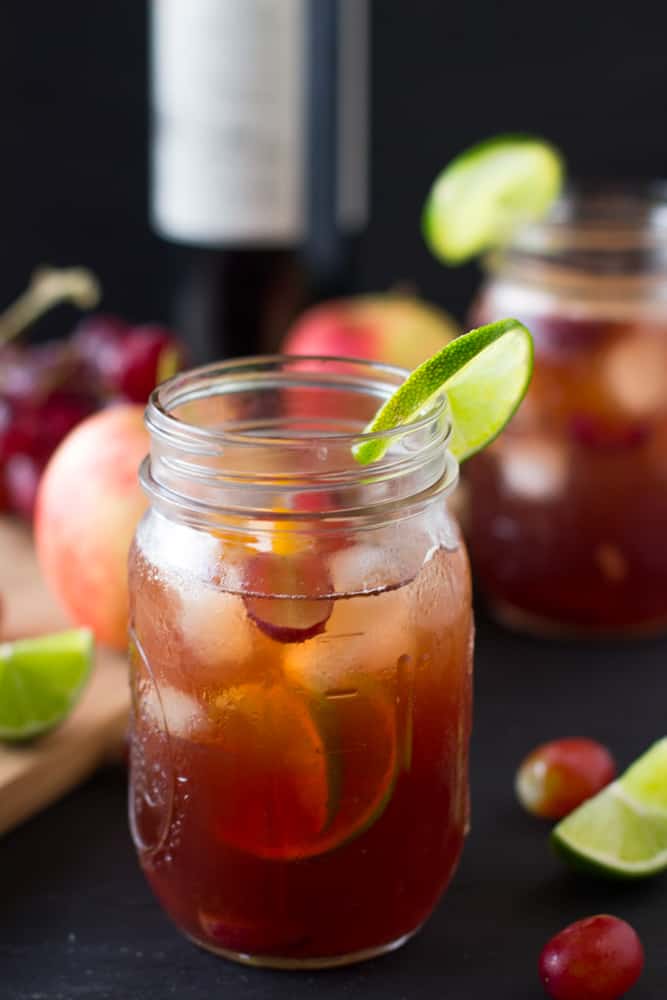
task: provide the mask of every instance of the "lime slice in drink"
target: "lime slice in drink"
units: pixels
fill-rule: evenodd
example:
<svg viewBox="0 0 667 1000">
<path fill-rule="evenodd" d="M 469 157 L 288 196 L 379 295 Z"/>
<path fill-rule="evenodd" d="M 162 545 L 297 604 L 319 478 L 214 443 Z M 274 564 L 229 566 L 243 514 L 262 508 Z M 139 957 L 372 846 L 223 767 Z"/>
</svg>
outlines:
<svg viewBox="0 0 667 1000">
<path fill-rule="evenodd" d="M 76 629 L 61 633 L 0 644 L 0 739 L 12 741 L 24 740 L 44 733 L 65 718 L 76 702 L 89 676 L 93 661 L 93 634 L 87 629 Z"/>
<path fill-rule="evenodd" d="M 552 842 L 557 852 L 576 867 L 617 878 L 638 878 L 651 876 L 667 869 L 667 737 L 655 744 L 618 779 L 593 798 L 588 800 L 556 826 L 552 834 Z"/>
<path fill-rule="evenodd" d="M 469 457 L 496 437 L 514 413 L 526 392 L 533 368 L 533 345 L 531 335 L 524 325 L 513 319 L 504 319 L 473 330 L 449 343 L 439 352 L 416 368 L 406 380 L 383 405 L 366 429 L 367 433 L 385 432 L 414 421 L 438 393 L 444 390 L 448 399 L 453 430 L 448 449 L 460 462 Z M 367 464 L 381 458 L 389 446 L 391 437 L 384 433 L 377 438 L 364 441 L 353 448 L 358 463 Z"/>
<path fill-rule="evenodd" d="M 215 791 L 216 817 L 213 825 L 221 840 L 241 851 L 261 857 L 287 860 L 308 854 L 309 846 L 326 827 L 333 810 L 335 798 L 325 744 L 308 701 L 285 686 L 247 683 L 229 688 L 216 697 L 213 707 L 217 733 L 210 752 L 215 754 Z"/>
<path fill-rule="evenodd" d="M 349 689 L 319 697 L 285 686 L 250 683 L 229 688 L 216 698 L 212 710 L 217 730 L 209 749 L 215 756 L 215 785 L 214 828 L 223 842 L 247 854 L 279 861 L 302 859 L 326 853 L 361 835 L 382 814 L 391 797 L 396 770 L 396 745 L 393 706 L 379 695 Z"/>
<path fill-rule="evenodd" d="M 555 148 L 543 140 L 528 136 L 505 135 L 483 141 L 460 154 L 443 170 L 434 183 L 426 202 L 423 214 L 423 233 L 429 249 L 446 264 L 456 265 L 506 241 L 520 224 L 538 219 L 546 213 L 561 190 L 564 173 L 562 158 Z"/>
<path fill-rule="evenodd" d="M 320 712 L 336 787 L 336 808 L 324 833 L 316 846 L 318 854 L 333 850 L 361 836 L 378 821 L 391 801 L 396 781 L 399 763 L 397 741 L 396 706 L 380 685 L 365 679 L 326 692 L 323 696 L 327 709 L 321 704 Z"/>
</svg>

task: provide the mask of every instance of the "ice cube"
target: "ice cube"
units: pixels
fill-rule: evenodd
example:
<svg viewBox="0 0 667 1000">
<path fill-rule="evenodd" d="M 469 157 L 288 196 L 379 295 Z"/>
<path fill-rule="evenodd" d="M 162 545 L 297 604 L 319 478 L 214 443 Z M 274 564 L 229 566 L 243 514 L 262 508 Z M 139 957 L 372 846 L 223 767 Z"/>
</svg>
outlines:
<svg viewBox="0 0 667 1000">
<path fill-rule="evenodd" d="M 207 578 L 214 572 L 220 560 L 221 548 L 220 540 L 213 534 L 170 521 L 163 517 L 153 517 L 144 519 L 139 525 L 136 538 L 138 547 L 148 562 L 159 568 L 163 573 L 172 572 L 198 578 Z"/>
<path fill-rule="evenodd" d="M 333 553 L 329 561 L 329 571 L 334 593 L 339 594 L 365 593 L 382 589 L 403 582 L 407 575 L 400 565 L 399 554 L 393 549 L 366 543 L 360 543 L 345 548 Z"/>
<path fill-rule="evenodd" d="M 142 694 L 140 701 L 139 708 L 141 718 L 160 731 L 167 730 L 171 736 L 186 738 L 205 733 L 212 726 L 203 706 L 194 698 L 174 686 L 163 684 L 158 691 L 155 685 L 148 686 Z"/>
<path fill-rule="evenodd" d="M 186 650 L 193 659 L 193 668 L 198 685 L 225 683 L 225 675 L 237 670 L 251 654 L 253 642 L 253 628 L 248 618 L 243 600 L 240 596 L 223 591 L 210 586 L 200 585 L 190 587 L 182 593 L 181 627 Z"/>
<path fill-rule="evenodd" d="M 391 674 L 401 654 L 411 655 L 414 635 L 410 625 L 410 603 L 401 589 L 335 599 L 333 609 L 323 633 L 303 643 L 286 647 L 283 662 L 283 668 L 289 679 L 308 689 L 322 693 L 353 689 L 358 680 L 377 674 Z"/>
<path fill-rule="evenodd" d="M 667 340 L 653 333 L 643 332 L 617 340 L 607 352 L 602 362 L 602 376 L 616 405 L 631 417 L 646 417 L 667 408 Z"/>
<path fill-rule="evenodd" d="M 562 493 L 565 488 L 568 472 L 568 459 L 565 444 L 537 435 L 507 438 L 495 452 L 500 465 L 503 486 L 506 491 L 523 499 L 534 500 L 543 500 L 552 499 Z"/>
</svg>

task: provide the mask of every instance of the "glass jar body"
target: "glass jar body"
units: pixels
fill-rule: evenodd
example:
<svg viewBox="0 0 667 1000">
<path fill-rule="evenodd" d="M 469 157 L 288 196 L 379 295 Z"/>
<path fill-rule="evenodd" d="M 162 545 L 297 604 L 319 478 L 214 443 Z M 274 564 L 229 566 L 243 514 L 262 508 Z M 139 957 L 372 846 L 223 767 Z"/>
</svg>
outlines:
<svg viewBox="0 0 667 1000">
<path fill-rule="evenodd" d="M 498 616 L 513 626 L 544 633 L 648 633 L 667 628 L 667 547 L 663 542 L 667 511 L 667 277 L 580 272 L 569 267 L 564 282 L 556 284 L 551 263 L 525 281 L 501 269 L 486 282 L 474 309 L 475 320 L 486 322 L 503 315 L 516 315 L 530 328 L 535 340 L 535 371 L 528 395 L 503 437 L 471 462 L 467 472 L 471 488 L 471 555 L 481 586 Z"/>
<path fill-rule="evenodd" d="M 382 951 L 412 934 L 429 915 L 456 868 L 466 829 L 472 637 L 469 577 L 465 553 L 442 507 L 422 512 L 418 524 L 404 524 L 393 566 L 387 542 L 364 536 L 328 539 L 329 552 L 277 555 L 281 591 L 289 590 L 290 571 L 326 576 L 336 589 L 336 598 L 278 596 L 239 585 L 233 593 L 218 584 L 232 564 L 239 580 L 253 578 L 253 562 L 275 557 L 171 522 L 157 513 L 149 514 L 138 532 L 131 559 L 133 723 L 131 821 L 142 865 L 158 898 L 179 927 L 200 944 L 231 956 L 279 966 L 327 965 Z M 411 578 L 401 581 L 399 565 L 418 567 Z M 288 601 L 297 606 L 292 614 L 279 607 Z"/>
<path fill-rule="evenodd" d="M 353 460 L 349 427 L 363 429 L 369 413 L 405 374 L 354 362 L 340 363 L 330 376 L 319 360 L 310 372 L 304 359 L 267 359 L 181 375 L 147 411 L 153 446 L 141 476 L 153 504 L 138 529 L 130 556 L 132 717 L 130 823 L 142 868 L 165 910 L 184 933 L 205 948 L 246 963 L 295 968 L 336 965 L 368 957 L 400 945 L 428 917 L 456 868 L 468 823 L 468 747 L 471 719 L 472 617 L 468 558 L 445 497 L 456 482 L 456 463 L 448 457 L 441 408 L 392 441 L 386 459 L 362 469 Z"/>
</svg>

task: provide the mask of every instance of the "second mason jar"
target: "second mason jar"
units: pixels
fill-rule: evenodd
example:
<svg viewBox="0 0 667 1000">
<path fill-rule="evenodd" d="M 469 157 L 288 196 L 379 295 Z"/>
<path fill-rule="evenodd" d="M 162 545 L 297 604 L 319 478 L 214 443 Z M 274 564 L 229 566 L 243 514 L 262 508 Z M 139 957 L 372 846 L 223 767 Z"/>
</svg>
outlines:
<svg viewBox="0 0 667 1000">
<path fill-rule="evenodd" d="M 658 187 L 644 190 L 597 188 L 566 197 L 548 222 L 523 230 L 508 249 L 489 260 L 488 276 L 472 312 L 479 324 L 511 314 L 529 326 L 535 340 L 535 372 L 528 395 L 504 436 L 469 464 L 467 473 L 471 489 L 471 552 L 479 581 L 497 615 L 510 624 L 538 632 L 645 632 L 667 628 L 667 245 L 667 203 Z"/>
</svg>

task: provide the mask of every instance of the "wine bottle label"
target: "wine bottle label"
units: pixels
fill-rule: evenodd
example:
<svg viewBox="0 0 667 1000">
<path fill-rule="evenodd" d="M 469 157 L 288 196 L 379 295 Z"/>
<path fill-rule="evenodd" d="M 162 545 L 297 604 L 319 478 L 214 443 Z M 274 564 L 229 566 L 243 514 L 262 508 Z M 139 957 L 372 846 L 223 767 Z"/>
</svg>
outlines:
<svg viewBox="0 0 667 1000">
<path fill-rule="evenodd" d="M 154 125 L 153 146 L 153 215 L 156 228 L 166 236 L 184 242 L 204 245 L 298 242 L 305 227 L 304 176 L 305 17 L 307 0 L 152 0 L 152 62 Z"/>
<path fill-rule="evenodd" d="M 320 120 L 318 105 L 309 100 L 308 91 L 318 70 L 319 53 L 312 46 L 312 19 L 322 16 L 321 0 L 152 0 L 152 214 L 156 229 L 170 239 L 203 246 L 297 244 L 307 235 L 309 198 L 319 197 L 318 179 L 306 175 L 318 167 L 317 152 L 306 147 L 313 142 L 312 116 Z M 325 0 L 335 9 L 333 46 L 337 56 L 328 91 L 334 106 L 330 151 L 326 145 L 335 175 L 332 191 L 326 193 L 337 224 L 344 231 L 359 229 L 366 222 L 366 182 L 368 91 L 368 0 Z"/>
</svg>

